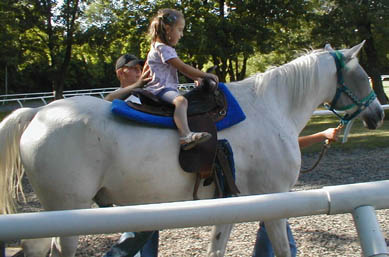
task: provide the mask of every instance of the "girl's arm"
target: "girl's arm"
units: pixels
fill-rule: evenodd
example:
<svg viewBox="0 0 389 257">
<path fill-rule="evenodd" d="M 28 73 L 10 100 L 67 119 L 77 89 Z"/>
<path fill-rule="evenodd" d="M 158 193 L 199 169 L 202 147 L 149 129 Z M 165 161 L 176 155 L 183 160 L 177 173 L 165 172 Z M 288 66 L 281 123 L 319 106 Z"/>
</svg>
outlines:
<svg viewBox="0 0 389 257">
<path fill-rule="evenodd" d="M 217 83 L 219 82 L 218 77 L 215 75 L 210 73 L 206 73 L 187 64 L 186 64 L 178 58 L 171 58 L 173 59 L 169 59 L 167 62 L 178 70 L 183 74 L 193 80 L 198 80 L 199 78 L 210 77 L 214 79 Z"/>
<path fill-rule="evenodd" d="M 340 130 L 341 129 L 335 128 L 329 128 L 329 129 L 319 132 L 315 134 L 304 136 L 299 137 L 298 141 L 299 143 L 300 148 L 308 147 L 309 146 L 315 143 L 318 143 L 328 139 L 331 141 L 336 141 L 338 138 L 338 134 Z"/>
</svg>

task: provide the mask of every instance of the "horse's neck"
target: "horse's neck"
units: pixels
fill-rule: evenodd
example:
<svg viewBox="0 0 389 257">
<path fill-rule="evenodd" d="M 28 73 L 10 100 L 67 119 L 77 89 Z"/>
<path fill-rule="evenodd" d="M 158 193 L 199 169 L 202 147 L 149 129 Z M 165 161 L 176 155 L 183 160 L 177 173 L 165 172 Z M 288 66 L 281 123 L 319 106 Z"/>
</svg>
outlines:
<svg viewBox="0 0 389 257">
<path fill-rule="evenodd" d="M 311 78 L 296 84 L 298 85 L 297 91 L 302 93 L 298 98 L 292 92 L 288 93 L 291 97 L 289 114 L 295 122 L 298 131 L 300 132 L 306 125 L 316 109 L 324 102 L 330 102 L 334 97 L 336 89 L 336 68 L 330 54 L 320 53 L 316 55 L 312 54 L 305 58 L 313 60 L 312 64 L 307 66 L 305 72 Z"/>
<path fill-rule="evenodd" d="M 285 103 L 289 105 L 284 109 L 286 115 L 295 126 L 296 130 L 299 134 L 306 125 L 307 124 L 316 108 L 323 102 L 323 97 L 319 94 L 320 91 L 316 84 L 317 83 L 308 85 L 301 90 L 305 91 L 302 98 L 298 99 L 293 99 L 293 96 L 288 98 Z"/>
<path fill-rule="evenodd" d="M 320 60 L 310 60 L 312 64 L 304 66 L 303 70 L 298 70 L 298 67 L 291 67 L 274 69 L 272 74 L 260 74 L 255 78 L 247 79 L 247 83 L 243 83 L 237 88 L 234 86 L 230 87 L 234 94 L 237 94 L 239 99 L 245 99 L 240 103 L 245 106 L 247 111 L 246 115 L 255 117 L 259 115 L 265 119 L 272 120 L 276 122 L 280 121 L 299 134 L 308 122 L 314 111 L 324 100 L 328 99 L 329 84 L 319 78 L 319 72 L 322 72 L 315 61 Z M 324 69 L 325 75 L 320 74 L 323 79 L 328 75 Z M 255 85 L 259 83 L 270 83 L 269 85 Z M 269 78 L 272 81 L 264 81 Z"/>
</svg>

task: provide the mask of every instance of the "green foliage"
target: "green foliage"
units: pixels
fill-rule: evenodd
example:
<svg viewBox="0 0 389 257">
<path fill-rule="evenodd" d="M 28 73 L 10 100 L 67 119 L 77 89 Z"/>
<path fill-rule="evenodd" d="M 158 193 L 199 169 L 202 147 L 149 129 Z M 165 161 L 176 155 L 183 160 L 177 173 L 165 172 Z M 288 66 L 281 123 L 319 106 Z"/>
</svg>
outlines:
<svg viewBox="0 0 389 257">
<path fill-rule="evenodd" d="M 0 122 L 10 113 L 7 112 L 0 112 Z"/>
<path fill-rule="evenodd" d="M 16 92 L 47 91 L 62 84 L 63 89 L 72 89 L 116 86 L 117 82 L 113 67 L 117 57 L 125 53 L 132 53 L 145 59 L 150 46 L 147 34 L 149 21 L 159 8 L 179 8 L 185 15 L 187 28 L 177 48 L 178 55 L 187 63 L 201 69 L 215 65 L 219 65 L 216 71 L 221 80 L 239 80 L 275 65 L 280 65 L 296 57 L 296 54 L 306 49 L 323 47 L 328 41 L 336 48 L 353 45 L 368 37 L 372 39 L 368 46 L 374 46 L 377 57 L 375 64 L 382 73 L 389 73 L 389 44 L 385 43 L 389 32 L 389 13 L 386 1 L 356 1 L 352 2 L 344 0 L 285 1 L 281 0 L 267 1 L 248 0 L 244 1 L 232 0 L 183 0 L 179 1 L 167 0 L 150 1 L 146 0 L 101 0 L 97 1 L 79 0 L 2 0 L 0 4 L 0 15 L 2 23 L 0 30 L 0 85 L 4 85 L 5 67 L 7 67 L 9 93 Z M 366 53 L 360 58 L 363 64 L 369 63 Z M 363 28 L 371 28 L 371 34 L 367 33 Z M 365 21 L 369 21 L 371 26 L 367 27 Z M 4 88 L 0 86 L 0 95 Z"/>
<path fill-rule="evenodd" d="M 389 1 L 372 1 L 364 0 L 358 1 L 336 0 L 321 0 L 325 7 L 323 12 L 313 17 L 316 22 L 316 26 L 312 33 L 314 37 L 323 41 L 331 42 L 336 48 L 355 45 L 363 40 L 367 40 L 360 56 L 360 62 L 370 76 L 373 80 L 374 89 L 381 103 L 387 103 L 389 99 L 385 95 L 382 89 L 382 84 L 379 76 L 386 70 L 389 65 L 388 55 L 389 51 L 389 46 L 384 39 L 389 37 L 389 31 L 387 28 L 389 24 Z"/>
</svg>

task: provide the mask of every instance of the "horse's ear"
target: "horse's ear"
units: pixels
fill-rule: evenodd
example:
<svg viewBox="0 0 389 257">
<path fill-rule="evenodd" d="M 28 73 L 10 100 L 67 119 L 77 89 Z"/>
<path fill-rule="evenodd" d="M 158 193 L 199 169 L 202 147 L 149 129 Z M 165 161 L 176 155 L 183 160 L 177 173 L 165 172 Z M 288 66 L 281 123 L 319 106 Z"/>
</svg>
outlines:
<svg viewBox="0 0 389 257">
<path fill-rule="evenodd" d="M 348 61 L 356 57 L 365 43 L 365 40 L 363 41 L 359 44 L 351 48 L 344 51 L 344 55 L 347 61 Z"/>
<path fill-rule="evenodd" d="M 333 52 L 334 50 L 329 43 L 327 43 L 324 48 L 325 50 L 329 52 Z"/>
</svg>

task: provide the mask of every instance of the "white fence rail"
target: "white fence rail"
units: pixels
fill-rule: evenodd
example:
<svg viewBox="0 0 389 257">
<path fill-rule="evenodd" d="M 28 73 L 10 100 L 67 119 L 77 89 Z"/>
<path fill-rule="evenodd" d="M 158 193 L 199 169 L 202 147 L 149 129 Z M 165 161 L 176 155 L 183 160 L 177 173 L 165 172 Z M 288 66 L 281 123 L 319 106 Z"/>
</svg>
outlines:
<svg viewBox="0 0 389 257">
<path fill-rule="evenodd" d="M 320 116 L 329 115 L 327 114 L 332 114 L 332 112 L 328 110 L 316 110 L 314 113 L 314 115 Z M 382 106 L 384 110 L 388 110 L 389 109 L 389 105 L 382 105 Z M 341 111 L 337 113 L 342 114 L 345 112 Z"/>
<path fill-rule="evenodd" d="M 13 104 L 17 103 L 17 105 L 13 105 L 5 110 L 11 110 L 16 109 L 22 107 L 28 106 L 28 103 L 34 102 L 35 106 L 34 107 L 48 104 L 50 101 L 54 100 L 53 92 L 42 92 L 40 93 L 14 94 L 0 95 L 0 110 L 1 112 L 1 107 L 6 105 Z M 71 96 L 88 95 L 95 96 L 103 98 L 109 93 L 113 91 L 118 88 L 113 87 L 111 88 L 92 89 L 74 90 L 64 91 L 63 98 L 73 97 Z M 333 113 L 327 110 L 318 110 L 314 112 L 314 114 L 319 116 Z M 381 105 L 385 110 L 389 109 L 389 105 Z M 384 75 L 388 77 L 389 75 Z"/>
<path fill-rule="evenodd" d="M 0 95 L 0 102 L 2 106 L 9 104 L 13 104 L 17 103 L 16 108 L 20 107 L 24 107 L 30 103 L 35 102 L 35 105 L 45 105 L 50 101 L 54 100 L 53 92 L 41 92 L 39 93 L 34 93 L 14 94 Z M 80 95 L 89 95 L 104 98 L 105 95 L 115 90 L 115 87 L 108 88 L 85 89 L 77 90 L 68 90 L 63 92 L 64 98 Z"/>
<path fill-rule="evenodd" d="M 254 196 L 248 196 L 220 199 L 191 201 L 109 208 L 72 210 L 4 215 L 0 215 L 0 241 L 31 238 L 109 233 L 128 231 L 150 231 L 155 230 L 245 222 L 323 214 L 333 215 L 352 212 L 365 256 L 387 256 L 389 253 L 375 214 L 375 209 L 389 209 L 389 180 L 382 181 L 326 187 L 321 189 Z"/>
</svg>

